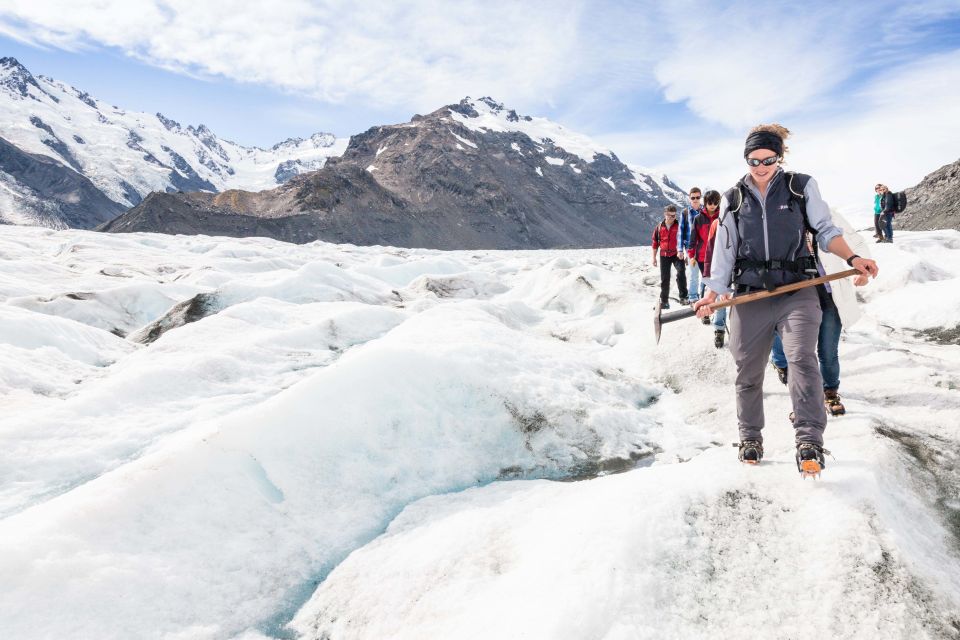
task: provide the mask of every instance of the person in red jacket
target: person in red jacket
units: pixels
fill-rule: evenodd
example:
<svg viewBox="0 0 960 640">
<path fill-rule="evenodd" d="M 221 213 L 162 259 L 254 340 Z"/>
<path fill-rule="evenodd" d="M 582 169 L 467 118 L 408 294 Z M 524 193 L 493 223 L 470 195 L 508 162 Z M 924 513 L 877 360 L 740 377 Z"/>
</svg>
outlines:
<svg viewBox="0 0 960 640">
<path fill-rule="evenodd" d="M 693 228 L 687 256 L 691 265 L 697 263 L 701 274 L 704 270 L 708 240 L 711 223 L 718 218 L 721 195 L 716 190 L 711 190 L 704 195 L 705 208 L 693 219 Z M 703 292 L 705 285 L 701 284 L 698 296 Z"/>
<path fill-rule="evenodd" d="M 691 265 L 697 265 L 701 274 L 705 273 L 707 251 L 710 244 L 710 232 L 712 223 L 719 218 L 719 207 L 722 195 L 717 191 L 711 190 L 704 195 L 704 209 L 694 219 L 689 248 L 687 252 L 687 257 Z M 721 348 L 725 326 L 722 320 L 718 329 Z M 705 285 L 700 282 L 700 289 L 697 293 L 697 299 L 704 294 Z M 710 317 L 703 317 L 703 324 L 710 324 Z"/>
<path fill-rule="evenodd" d="M 710 278 L 711 264 L 716 235 L 719 223 L 719 214 L 711 220 L 709 225 L 706 246 L 704 250 L 704 259 L 701 266 L 701 272 L 703 277 Z M 714 312 L 712 318 L 712 322 L 715 334 L 714 344 L 717 349 L 723 348 L 725 339 L 726 328 L 727 308 L 725 307 Z M 719 203 L 721 197 L 718 192 L 713 191 L 717 194 L 717 206 L 715 210 L 719 213 Z M 705 316 L 703 320 L 705 324 L 711 324 L 711 316 Z"/>
<path fill-rule="evenodd" d="M 688 295 L 685 268 L 685 261 L 682 256 L 678 254 L 678 239 L 679 225 L 677 221 L 677 209 L 675 205 L 668 205 L 664 210 L 664 220 L 659 223 L 654 230 L 652 238 L 653 257 L 652 262 L 653 266 L 658 266 L 658 252 L 660 257 L 661 287 L 661 308 L 665 309 L 669 308 L 669 285 L 671 266 L 676 270 L 678 291 L 681 304 L 687 304 Z"/>
</svg>

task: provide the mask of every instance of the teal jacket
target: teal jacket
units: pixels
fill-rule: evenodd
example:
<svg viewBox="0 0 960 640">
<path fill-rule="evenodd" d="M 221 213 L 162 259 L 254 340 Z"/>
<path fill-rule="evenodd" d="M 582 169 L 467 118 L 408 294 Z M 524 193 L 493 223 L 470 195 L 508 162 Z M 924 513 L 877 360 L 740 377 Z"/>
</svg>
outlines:
<svg viewBox="0 0 960 640">
<path fill-rule="evenodd" d="M 874 215 L 881 215 L 883 207 L 882 206 L 882 198 L 880 193 L 875 194 L 874 209 Z"/>
</svg>

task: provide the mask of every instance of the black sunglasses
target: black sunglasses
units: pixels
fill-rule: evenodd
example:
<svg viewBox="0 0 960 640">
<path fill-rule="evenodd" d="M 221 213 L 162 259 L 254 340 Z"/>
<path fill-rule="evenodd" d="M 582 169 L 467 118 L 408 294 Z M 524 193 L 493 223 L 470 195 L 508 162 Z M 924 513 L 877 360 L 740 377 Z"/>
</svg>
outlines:
<svg viewBox="0 0 960 640">
<path fill-rule="evenodd" d="M 760 165 L 769 166 L 776 164 L 779 160 L 779 156 L 771 156 L 764 159 L 748 158 L 746 160 L 747 164 L 752 167 L 756 167 Z"/>
</svg>

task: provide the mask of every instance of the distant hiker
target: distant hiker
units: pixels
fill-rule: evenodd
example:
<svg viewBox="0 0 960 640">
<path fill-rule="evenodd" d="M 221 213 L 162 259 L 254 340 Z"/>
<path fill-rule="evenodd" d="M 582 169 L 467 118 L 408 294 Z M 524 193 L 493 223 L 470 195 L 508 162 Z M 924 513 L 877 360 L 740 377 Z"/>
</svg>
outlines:
<svg viewBox="0 0 960 640">
<path fill-rule="evenodd" d="M 690 207 L 685 207 L 680 215 L 679 253 L 681 257 L 685 257 L 693 243 L 694 220 L 703 211 L 701 190 L 696 186 L 689 190 Z M 685 265 L 689 290 L 689 302 L 694 302 L 700 298 L 700 268 L 696 260 L 686 259 Z"/>
<path fill-rule="evenodd" d="M 897 212 L 897 201 L 896 194 L 892 192 L 885 185 L 881 185 L 881 198 L 882 220 L 881 224 L 883 232 L 883 238 L 876 241 L 880 242 L 893 243 L 893 222 L 894 216 Z"/>
<path fill-rule="evenodd" d="M 787 151 L 785 140 L 791 132 L 775 124 L 753 127 L 745 142 L 744 156 L 750 171 L 725 195 L 721 204 L 721 216 L 704 297 L 695 305 L 699 318 L 710 314 L 716 298 L 765 290 L 817 276 L 817 262 L 802 238 L 809 227 L 821 251 L 833 253 L 863 274 L 877 276 L 877 263 L 854 254 L 842 236 L 842 231 L 833 224 L 828 206 L 821 197 L 816 181 L 808 175 L 784 172 L 780 166 Z M 762 299 L 734 307 L 730 314 L 730 350 L 736 364 L 736 402 L 740 438 L 739 460 L 755 464 L 762 460 L 764 418 L 762 385 L 774 332 L 780 333 L 790 369 L 788 385 L 795 412 L 796 464 L 803 475 L 817 475 L 825 465 L 823 443 L 826 416 L 822 396 L 822 383 L 816 353 L 821 314 L 817 293 L 809 287 L 791 293 Z"/>
<path fill-rule="evenodd" d="M 712 243 L 711 230 L 719 217 L 719 208 L 721 200 L 721 195 L 718 191 L 710 190 L 703 196 L 704 208 L 695 218 L 688 255 L 691 261 L 695 262 L 700 273 L 706 275 L 706 265 L 708 249 Z M 725 331 L 726 307 L 718 311 L 714 320 L 715 336 L 715 347 L 723 348 Z M 706 284 L 701 283 L 695 299 L 702 297 Z M 702 318 L 704 324 L 710 324 L 711 320 L 708 315 Z"/>
<path fill-rule="evenodd" d="M 879 183 L 875 187 L 874 210 L 875 233 L 873 237 L 877 239 L 878 241 L 883 239 L 883 235 L 881 223 L 881 217 L 883 212 L 882 201 L 882 188 L 885 186 Z"/>
<path fill-rule="evenodd" d="M 688 294 L 685 273 L 685 262 L 678 252 L 678 244 L 679 226 L 676 221 L 678 208 L 674 205 L 667 205 L 664 210 L 664 220 L 659 223 L 654 230 L 652 240 L 653 256 L 652 265 L 657 266 L 659 252 L 660 260 L 661 284 L 661 308 L 669 308 L 669 291 L 671 267 L 676 268 L 678 292 L 681 304 L 687 304 L 687 298 Z"/>
<path fill-rule="evenodd" d="M 858 275 L 852 284 L 847 278 L 816 286 L 822 312 L 817 345 L 817 353 L 823 384 L 824 402 L 830 415 L 837 416 L 845 414 L 845 408 L 839 395 L 840 377 L 840 365 L 838 351 L 842 328 L 850 328 L 861 316 L 853 286 L 865 285 L 868 278 L 864 275 Z M 839 213 L 832 212 L 833 222 L 843 230 L 843 237 L 854 252 L 870 257 L 867 243 Z M 781 382 L 786 385 L 789 377 L 788 363 L 779 334 L 775 334 L 771 354 L 771 362 Z M 818 270 L 821 276 L 846 270 L 846 264 L 833 254 L 819 253 Z"/>
</svg>

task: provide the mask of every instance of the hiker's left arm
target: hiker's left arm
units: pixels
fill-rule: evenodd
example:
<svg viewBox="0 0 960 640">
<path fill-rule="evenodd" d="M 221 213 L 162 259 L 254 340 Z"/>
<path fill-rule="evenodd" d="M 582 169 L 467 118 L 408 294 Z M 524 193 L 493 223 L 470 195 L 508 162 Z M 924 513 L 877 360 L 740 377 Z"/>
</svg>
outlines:
<svg viewBox="0 0 960 640">
<path fill-rule="evenodd" d="M 829 207 L 822 197 L 815 179 L 811 177 L 807 182 L 804 192 L 806 203 L 807 218 L 810 225 L 817 233 L 817 241 L 820 249 L 837 255 L 845 260 L 852 252 L 848 250 L 844 253 L 836 253 L 829 247 L 834 238 L 842 236 L 842 230 L 833 222 Z M 849 248 L 844 241 L 844 248 Z"/>
</svg>

